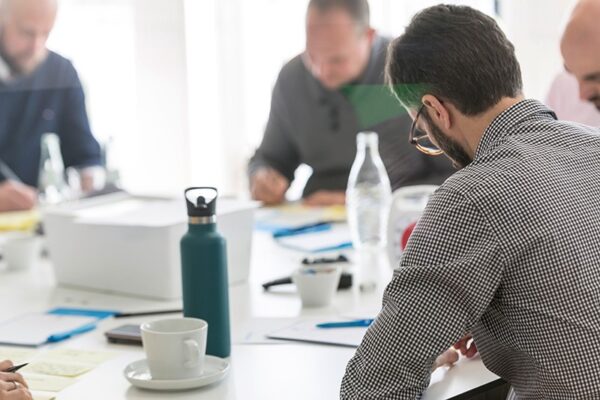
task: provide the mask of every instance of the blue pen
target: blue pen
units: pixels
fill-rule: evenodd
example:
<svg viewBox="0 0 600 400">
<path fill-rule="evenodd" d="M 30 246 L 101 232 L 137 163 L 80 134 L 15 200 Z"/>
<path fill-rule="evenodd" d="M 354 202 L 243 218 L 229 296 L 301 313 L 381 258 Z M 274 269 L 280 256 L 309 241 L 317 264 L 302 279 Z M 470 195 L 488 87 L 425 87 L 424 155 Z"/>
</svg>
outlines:
<svg viewBox="0 0 600 400">
<path fill-rule="evenodd" d="M 273 238 L 278 238 L 303 234 L 308 233 L 312 233 L 324 231 L 331 229 L 331 223 L 327 222 L 319 222 L 312 224 L 306 225 L 295 228 L 287 228 L 281 229 L 273 233 Z"/>
<path fill-rule="evenodd" d="M 69 338 L 75 335 L 87 332 L 92 330 L 96 328 L 96 323 L 90 323 L 77 328 L 71 330 L 59 333 L 50 335 L 47 340 L 48 343 L 52 343 L 61 341 Z"/>
<path fill-rule="evenodd" d="M 358 327 L 368 327 L 375 319 L 359 319 L 361 320 L 356 320 L 336 322 L 330 322 L 322 323 L 315 325 L 319 328 L 335 328 Z"/>
</svg>

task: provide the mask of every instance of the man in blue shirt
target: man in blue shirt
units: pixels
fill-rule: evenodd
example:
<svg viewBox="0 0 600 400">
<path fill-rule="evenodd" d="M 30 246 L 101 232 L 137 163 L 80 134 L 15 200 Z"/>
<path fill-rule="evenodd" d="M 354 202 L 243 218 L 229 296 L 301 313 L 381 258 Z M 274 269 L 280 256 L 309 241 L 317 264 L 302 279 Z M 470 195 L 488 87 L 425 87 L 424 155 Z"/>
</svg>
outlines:
<svg viewBox="0 0 600 400">
<path fill-rule="evenodd" d="M 0 4 L 0 161 L 4 165 L 0 171 L 12 170 L 19 180 L 4 173 L 0 177 L 0 211 L 29 209 L 35 205 L 37 197 L 35 188 L 38 184 L 41 134 L 49 132 L 56 133 L 60 138 L 62 156 L 66 167 L 78 167 L 82 176 L 82 184 L 84 191 L 91 178 L 93 168 L 101 164 L 100 146 L 91 133 L 85 106 L 85 99 L 79 78 L 71 62 L 46 48 L 46 42 L 55 22 L 57 10 L 57 0 L 2 0 Z"/>
</svg>

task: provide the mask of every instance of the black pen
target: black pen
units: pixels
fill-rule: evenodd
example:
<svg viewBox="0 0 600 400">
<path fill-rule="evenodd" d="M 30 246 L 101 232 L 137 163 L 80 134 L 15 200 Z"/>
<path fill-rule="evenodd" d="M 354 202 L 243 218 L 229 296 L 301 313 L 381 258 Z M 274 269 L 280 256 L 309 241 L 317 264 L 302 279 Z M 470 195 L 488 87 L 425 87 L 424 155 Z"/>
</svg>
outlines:
<svg viewBox="0 0 600 400">
<path fill-rule="evenodd" d="M 159 310 L 153 311 L 131 312 L 121 312 L 114 315 L 115 318 L 121 318 L 134 317 L 152 315 L 167 314 L 176 313 L 180 313 L 184 311 L 181 309 L 172 309 L 170 310 Z"/>
<path fill-rule="evenodd" d="M 28 365 L 28 363 L 22 363 L 24 364 L 16 365 L 5 370 L 2 372 L 13 373 L 24 367 Z"/>
<path fill-rule="evenodd" d="M 21 182 L 21 180 L 11 169 L 1 158 L 0 161 L 0 173 L 5 179 L 10 180 L 17 182 Z"/>
</svg>

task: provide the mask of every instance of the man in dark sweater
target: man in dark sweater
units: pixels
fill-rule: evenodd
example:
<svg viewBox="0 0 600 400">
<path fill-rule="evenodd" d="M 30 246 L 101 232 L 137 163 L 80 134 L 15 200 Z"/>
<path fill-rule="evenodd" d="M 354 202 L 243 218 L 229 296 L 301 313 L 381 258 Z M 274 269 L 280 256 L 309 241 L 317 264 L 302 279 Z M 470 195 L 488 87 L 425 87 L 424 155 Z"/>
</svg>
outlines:
<svg viewBox="0 0 600 400">
<path fill-rule="evenodd" d="M 37 197 L 36 188 L 38 181 L 41 135 L 51 131 L 60 137 L 61 151 L 65 167 L 77 167 L 80 171 L 84 188 L 94 168 L 101 164 L 100 146 L 91 133 L 85 106 L 85 98 L 78 75 L 70 61 L 46 49 L 46 41 L 53 27 L 57 10 L 56 0 L 0 0 L 0 160 L 2 164 L 0 179 L 0 211 L 28 209 L 34 207 Z M 16 176 L 7 176 L 7 166 Z"/>
<path fill-rule="evenodd" d="M 316 205 L 343 204 L 350 169 L 356 154 L 356 133 L 368 130 L 378 132 L 380 152 L 393 188 L 417 184 L 440 184 L 455 170 L 445 158 L 428 158 L 409 145 L 408 137 L 411 121 L 383 84 L 385 58 L 389 41 L 377 35 L 370 26 L 368 0 L 310 0 L 306 18 L 306 50 L 284 66 L 274 87 L 270 114 L 263 140 L 249 164 L 250 187 L 253 198 L 272 204 L 281 202 L 298 166 L 303 163 L 312 167 L 313 173 L 304 189 L 305 203 Z"/>
</svg>

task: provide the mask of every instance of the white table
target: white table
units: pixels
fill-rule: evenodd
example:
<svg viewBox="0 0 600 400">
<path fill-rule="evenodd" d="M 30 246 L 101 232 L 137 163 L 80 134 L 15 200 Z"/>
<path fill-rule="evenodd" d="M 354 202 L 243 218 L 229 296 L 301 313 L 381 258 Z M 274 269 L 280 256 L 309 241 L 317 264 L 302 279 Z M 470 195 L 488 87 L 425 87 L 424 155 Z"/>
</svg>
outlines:
<svg viewBox="0 0 600 400">
<path fill-rule="evenodd" d="M 233 340 L 230 375 L 223 381 L 207 387 L 189 391 L 173 392 L 155 392 L 133 388 L 121 374 L 127 363 L 143 358 L 142 347 L 108 344 L 103 335 L 106 330 L 127 323 L 135 323 L 166 317 L 161 316 L 132 319 L 109 319 L 102 321 L 97 329 L 53 346 L 117 352 L 116 357 L 81 377 L 77 383 L 59 393 L 57 400 L 183 399 L 333 399 L 338 397 L 340 383 L 347 363 L 354 353 L 352 348 L 299 343 L 271 344 L 239 344 L 236 339 L 244 335 L 246 327 L 264 318 L 295 318 L 313 316 L 325 318 L 377 310 L 381 302 L 382 285 L 374 293 L 362 294 L 355 291 L 339 292 L 332 306 L 326 309 L 303 310 L 298 297 L 292 292 L 264 293 L 260 285 L 264 281 L 287 275 L 297 266 L 303 255 L 277 246 L 267 235 L 258 233 L 254 237 L 251 275 L 248 283 L 230 287 L 230 302 Z M 29 312 L 43 311 L 55 306 L 82 307 L 128 311 L 176 308 L 181 307 L 178 301 L 167 302 L 56 287 L 51 266 L 47 261 L 28 271 L 12 273 L 0 270 L 0 321 Z M 449 398 L 497 381 L 498 377 L 487 370 L 479 359 L 469 360 L 463 359 L 453 368 L 440 368 L 433 375 L 425 399 L 440 399 Z M 381 272 L 383 281 L 391 276 L 391 268 L 383 266 Z"/>
</svg>

